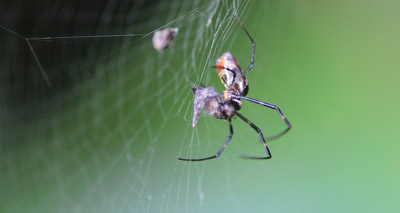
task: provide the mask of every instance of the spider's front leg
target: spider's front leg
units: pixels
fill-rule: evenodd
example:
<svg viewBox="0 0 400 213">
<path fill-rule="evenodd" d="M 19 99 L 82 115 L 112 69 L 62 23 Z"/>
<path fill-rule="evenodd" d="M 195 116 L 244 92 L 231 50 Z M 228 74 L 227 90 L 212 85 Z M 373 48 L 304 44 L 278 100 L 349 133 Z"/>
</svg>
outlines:
<svg viewBox="0 0 400 213">
<path fill-rule="evenodd" d="M 236 18 L 239 23 L 243 29 L 250 40 L 252 44 L 252 53 L 251 57 L 250 64 L 246 70 L 238 77 L 239 79 L 243 77 L 248 72 L 252 69 L 254 65 L 254 61 L 255 51 L 256 44 L 254 40 L 251 36 L 250 34 L 244 26 L 244 25 L 241 21 L 237 15 L 235 15 Z"/>
</svg>

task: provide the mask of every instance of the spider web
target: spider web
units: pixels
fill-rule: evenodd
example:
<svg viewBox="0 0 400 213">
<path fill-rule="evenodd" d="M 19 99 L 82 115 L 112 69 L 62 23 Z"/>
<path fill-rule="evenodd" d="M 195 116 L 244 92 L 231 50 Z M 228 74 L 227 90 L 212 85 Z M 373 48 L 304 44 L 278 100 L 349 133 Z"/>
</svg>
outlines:
<svg viewBox="0 0 400 213">
<path fill-rule="evenodd" d="M 0 212 L 302 212 L 399 212 L 399 174 L 397 120 L 398 106 L 397 92 L 399 63 L 398 1 L 308 1 L 232 1 L 193 0 L 149 1 L 145 0 L 93 1 L 20 0 L 0 2 Z M 181 162 L 177 158 L 202 158 L 216 153 L 228 135 L 228 123 L 202 114 L 195 130 L 191 126 L 193 96 L 189 88 L 199 85 L 206 87 L 213 86 L 220 92 L 223 88 L 212 66 L 223 52 L 231 51 L 243 69 L 248 65 L 251 50 L 249 40 L 232 15 L 237 13 L 257 43 L 255 68 L 246 75 L 250 85 L 249 96 L 279 105 L 293 124 L 294 129 L 277 143 L 269 143 L 274 158 L 267 161 L 248 161 L 237 158 L 242 153 L 257 156 L 265 154 L 257 134 L 242 121 L 233 119 L 234 136 L 229 146 L 218 159 L 201 162 Z M 284 124 L 276 113 L 244 102 L 240 112 L 260 127 L 266 137 L 283 130 Z M 173 46 L 160 53 L 152 48 L 151 37 L 154 30 L 175 26 L 180 29 Z M 65 39 L 42 39 L 61 36 Z"/>
<path fill-rule="evenodd" d="M 235 40 L 231 30 L 239 26 L 235 20 L 233 14 L 243 14 L 249 2 L 233 1 L 170 1 L 152 2 L 138 1 L 102 1 L 95 4 L 76 1 L 55 2 L 51 1 L 10 3 L 0 6 L 3 15 L 9 21 L 1 23 L 2 51 L 1 94 L 1 149 L 0 153 L 1 183 L 0 211 L 6 212 L 189 212 L 214 203 L 206 198 L 215 192 L 205 190 L 205 176 L 212 175 L 213 163 L 194 164 L 178 161 L 176 157 L 194 157 L 212 152 L 217 148 L 211 141 L 223 141 L 228 129 L 226 123 L 217 122 L 212 125 L 209 117 L 203 117 L 197 129 L 191 129 L 192 97 L 190 88 L 197 85 L 219 85 L 212 68 L 217 56 L 226 50 Z M 179 32 L 172 47 L 158 54 L 151 46 L 152 32 L 165 27 L 179 27 Z M 76 38 L 80 36 L 101 35 L 125 35 L 133 32 L 137 34 L 124 37 Z M 232 190 L 228 175 L 222 188 Z M 219 164 L 227 165 L 227 160 L 221 160 Z M 60 36 L 73 38 L 55 39 Z M 42 40 L 48 36 L 54 38 Z"/>
</svg>

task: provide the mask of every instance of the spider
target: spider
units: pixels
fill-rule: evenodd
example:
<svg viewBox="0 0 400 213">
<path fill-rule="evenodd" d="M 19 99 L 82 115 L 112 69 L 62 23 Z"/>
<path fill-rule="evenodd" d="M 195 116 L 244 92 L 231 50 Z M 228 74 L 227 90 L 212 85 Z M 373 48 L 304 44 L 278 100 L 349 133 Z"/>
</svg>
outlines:
<svg viewBox="0 0 400 213">
<path fill-rule="evenodd" d="M 247 95 L 249 88 L 245 75 L 254 67 L 254 61 L 255 49 L 256 45 L 253 39 L 236 14 L 235 16 L 238 22 L 252 43 L 252 51 L 250 64 L 247 69 L 243 72 L 230 52 L 223 53 L 221 57 L 217 58 L 216 65 L 212 68 L 216 68 L 220 79 L 225 88 L 223 95 L 216 92 L 213 87 L 203 88 L 202 87 L 192 88 L 195 97 L 194 101 L 192 127 L 196 127 L 198 120 L 198 116 L 203 109 L 216 118 L 220 119 L 227 120 L 229 125 L 229 135 L 223 145 L 216 154 L 209 157 L 193 159 L 185 158 L 178 158 L 179 160 L 186 161 L 200 161 L 212 159 L 219 157 L 232 138 L 233 134 L 233 129 L 231 120 L 235 115 L 252 127 L 259 135 L 260 139 L 263 143 L 266 153 L 266 157 L 258 157 L 243 155 L 241 155 L 242 158 L 251 159 L 269 159 L 272 157 L 261 130 L 253 123 L 244 116 L 238 112 L 241 108 L 242 104 L 241 100 L 249 101 L 277 111 L 277 112 L 284 122 L 287 128 L 278 134 L 267 138 L 267 140 L 273 140 L 283 135 L 291 129 L 291 125 L 282 112 L 276 105 L 264 102 L 252 98 L 244 97 Z"/>
</svg>

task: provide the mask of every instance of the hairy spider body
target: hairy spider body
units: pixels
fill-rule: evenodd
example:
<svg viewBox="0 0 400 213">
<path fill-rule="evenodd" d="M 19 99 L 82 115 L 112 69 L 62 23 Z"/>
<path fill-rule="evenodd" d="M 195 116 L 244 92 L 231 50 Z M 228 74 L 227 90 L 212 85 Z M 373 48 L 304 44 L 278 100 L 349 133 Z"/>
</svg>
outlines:
<svg viewBox="0 0 400 213">
<path fill-rule="evenodd" d="M 238 17 L 236 15 L 236 18 L 252 43 L 252 52 L 250 64 L 247 69 L 243 72 L 230 52 L 225 52 L 216 61 L 216 69 L 220 79 L 225 88 L 223 95 L 216 92 L 213 87 L 203 88 L 202 87 L 192 88 L 195 97 L 193 107 L 193 115 L 192 126 L 196 127 L 199 115 L 202 110 L 207 112 L 216 118 L 226 120 L 228 121 L 230 134 L 223 145 L 215 155 L 209 157 L 194 159 L 178 158 L 179 160 L 188 161 L 201 161 L 216 158 L 220 155 L 230 141 L 233 135 L 233 129 L 231 119 L 235 115 L 245 122 L 259 134 L 260 139 L 263 143 L 266 153 L 266 157 L 257 157 L 242 155 L 243 158 L 252 159 L 269 159 L 272 157 L 261 130 L 253 123 L 237 111 L 241 109 L 242 104 L 241 100 L 244 100 L 258 104 L 268 108 L 276 110 L 286 125 L 286 129 L 280 133 L 267 138 L 267 140 L 271 140 L 281 136 L 290 130 L 291 125 L 282 112 L 277 106 L 251 98 L 245 97 L 247 94 L 249 89 L 247 81 L 244 75 L 251 70 L 254 64 L 255 46 L 256 46 L 254 41 Z"/>
</svg>

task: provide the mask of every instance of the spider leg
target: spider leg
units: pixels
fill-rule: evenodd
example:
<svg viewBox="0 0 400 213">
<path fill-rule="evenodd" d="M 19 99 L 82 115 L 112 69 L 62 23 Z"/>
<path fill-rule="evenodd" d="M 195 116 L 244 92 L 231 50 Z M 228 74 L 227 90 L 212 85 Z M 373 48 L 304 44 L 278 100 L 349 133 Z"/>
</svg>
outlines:
<svg viewBox="0 0 400 213">
<path fill-rule="evenodd" d="M 272 157 L 268 147 L 261 131 L 257 126 L 241 114 L 237 112 L 236 111 L 236 115 L 249 125 L 258 133 L 260 138 L 264 145 L 267 156 L 265 157 L 256 157 L 244 155 L 241 155 L 242 158 L 251 159 L 270 159 Z"/>
<path fill-rule="evenodd" d="M 266 138 L 267 140 L 267 141 L 276 139 L 277 138 L 283 135 L 288 132 L 291 128 L 292 127 L 290 123 L 279 108 L 280 107 L 275 106 L 275 105 L 264 102 L 254 99 L 242 96 L 240 96 L 234 95 L 234 97 L 240 100 L 241 99 L 249 101 L 272 109 L 275 109 L 284 122 L 286 126 L 287 126 L 285 130 L 277 134 Z"/>
<path fill-rule="evenodd" d="M 215 155 L 209 157 L 197 159 L 192 159 L 178 158 L 179 160 L 186 161 L 200 161 L 207 160 L 211 159 L 216 158 L 221 154 L 227 145 L 230 141 L 233 135 L 233 129 L 231 119 L 228 120 L 230 133 L 222 147 L 219 150 Z"/>
<path fill-rule="evenodd" d="M 252 44 L 252 52 L 250 64 L 246 70 L 239 76 L 238 77 L 237 79 L 240 79 L 248 72 L 253 68 L 254 64 L 255 49 L 256 45 L 253 39 L 241 21 L 237 15 L 235 15 L 236 18 L 239 23 L 243 29 L 250 40 Z"/>
</svg>

